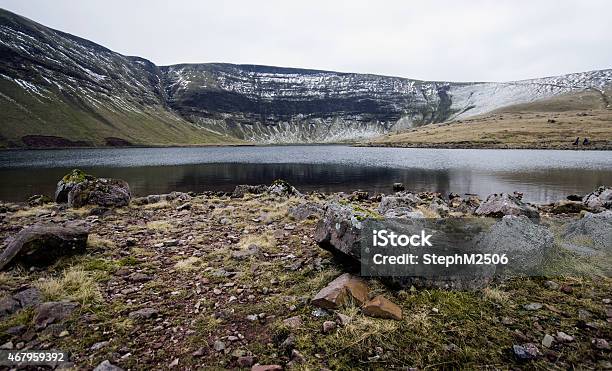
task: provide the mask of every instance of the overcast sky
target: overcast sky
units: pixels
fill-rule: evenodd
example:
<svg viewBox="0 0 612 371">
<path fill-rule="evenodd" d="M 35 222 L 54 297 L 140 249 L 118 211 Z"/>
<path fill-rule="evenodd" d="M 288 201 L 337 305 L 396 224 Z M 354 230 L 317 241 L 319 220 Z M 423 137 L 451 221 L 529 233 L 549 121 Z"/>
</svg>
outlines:
<svg viewBox="0 0 612 371">
<path fill-rule="evenodd" d="M 161 65 L 191 62 L 221 62 L 271 65 L 391 75 L 428 80 L 463 81 L 503 81 L 546 76 L 597 69 L 612 68 L 612 0 L 574 0 L 447 1 L 275 0 L 224 0 L 212 1 L 196 0 L 174 1 L 148 0 L 0 0 L 0 6 L 51 27 L 91 40 L 123 54 L 141 56 Z"/>
</svg>

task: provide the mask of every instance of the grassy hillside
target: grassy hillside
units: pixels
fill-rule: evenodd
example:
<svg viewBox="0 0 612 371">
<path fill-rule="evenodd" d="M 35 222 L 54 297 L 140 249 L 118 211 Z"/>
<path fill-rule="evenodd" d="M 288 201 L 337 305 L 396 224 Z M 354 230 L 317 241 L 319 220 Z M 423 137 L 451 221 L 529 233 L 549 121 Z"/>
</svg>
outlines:
<svg viewBox="0 0 612 371">
<path fill-rule="evenodd" d="M 564 95 L 544 100 L 510 106 L 482 115 L 463 120 L 423 126 L 398 133 L 393 133 L 374 139 L 362 144 L 378 146 L 417 147 L 486 148 L 539 148 L 562 149 L 612 149 L 612 109 L 610 105 L 610 89 L 602 93 L 594 90 Z M 582 145 L 582 141 L 586 136 L 592 143 L 587 146 Z M 576 146 L 572 144 L 576 137 L 580 137 L 581 144 Z"/>
<path fill-rule="evenodd" d="M 28 145 L 23 140 L 29 136 L 36 136 L 42 133 L 46 136 L 61 138 L 75 143 L 71 145 L 102 146 L 109 145 L 107 138 L 117 138 L 134 145 L 184 145 L 238 143 L 237 139 L 219 134 L 196 126 L 160 106 L 147 106 L 141 110 L 123 109 L 115 109 L 107 104 L 96 106 L 77 97 L 64 95 L 59 91 L 46 91 L 44 95 L 39 96 L 21 88 L 16 83 L 0 78 L 0 104 L 3 121 L 0 127 L 0 147 L 19 147 Z M 42 139 L 30 138 L 30 142 L 39 143 Z M 37 146 L 47 146 L 40 142 Z"/>
</svg>

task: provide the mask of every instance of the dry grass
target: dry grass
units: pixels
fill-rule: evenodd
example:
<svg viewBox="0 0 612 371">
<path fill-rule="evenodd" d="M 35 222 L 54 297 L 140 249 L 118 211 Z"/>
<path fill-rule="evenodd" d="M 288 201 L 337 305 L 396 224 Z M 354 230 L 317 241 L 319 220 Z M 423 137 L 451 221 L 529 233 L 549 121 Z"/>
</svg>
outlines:
<svg viewBox="0 0 612 371">
<path fill-rule="evenodd" d="M 83 305 L 88 305 L 102 302 L 103 300 L 101 292 L 95 278 L 95 273 L 85 271 L 77 267 L 71 267 L 64 271 L 60 277 L 54 278 L 49 278 L 39 281 L 36 286 L 39 288 L 47 300 L 67 300 L 79 302 Z"/>
<path fill-rule="evenodd" d="M 195 257 L 188 257 L 190 258 L 183 259 L 178 261 L 174 266 L 176 270 L 185 272 L 187 271 L 191 271 L 199 269 L 202 263 L 202 259 Z"/>
<path fill-rule="evenodd" d="M 156 210 L 168 208 L 172 207 L 172 204 L 167 201 L 160 201 L 160 202 L 149 204 L 144 205 L 143 208 L 147 210 Z"/>
<path fill-rule="evenodd" d="M 152 221 L 148 223 L 147 224 L 147 229 L 151 230 L 160 231 L 167 231 L 171 229 L 172 225 L 168 222 L 166 221 L 161 220 L 157 221 Z"/>
<path fill-rule="evenodd" d="M 46 214 L 52 213 L 51 205 L 44 205 L 42 206 L 32 207 L 16 211 L 16 212 L 8 214 L 11 219 L 23 218 L 36 216 Z"/>
<path fill-rule="evenodd" d="M 607 108 L 599 93 L 588 92 L 561 96 L 550 99 L 506 107 L 490 113 L 451 122 L 421 126 L 401 133 L 391 134 L 372 140 L 369 144 L 387 146 L 412 147 L 452 147 L 513 148 L 548 148 L 569 149 L 612 148 L 612 110 Z M 587 138 L 593 142 L 590 146 L 573 146 L 572 143 L 576 137 Z"/>
<path fill-rule="evenodd" d="M 100 249 L 112 249 L 116 247 L 116 245 L 113 241 L 106 239 L 101 238 L 99 235 L 94 234 L 90 234 L 87 240 L 87 244 L 89 248 Z"/>
<path fill-rule="evenodd" d="M 502 304 L 503 304 L 507 303 L 510 297 L 508 293 L 494 287 L 485 287 L 482 291 L 483 295 L 485 298 L 497 303 Z"/>
<path fill-rule="evenodd" d="M 239 243 L 239 247 L 242 249 L 248 249 L 252 245 L 258 246 L 261 251 L 266 252 L 274 252 L 277 245 L 277 241 L 274 237 L 271 232 L 267 231 L 261 234 L 254 234 L 248 235 L 242 238 Z"/>
</svg>

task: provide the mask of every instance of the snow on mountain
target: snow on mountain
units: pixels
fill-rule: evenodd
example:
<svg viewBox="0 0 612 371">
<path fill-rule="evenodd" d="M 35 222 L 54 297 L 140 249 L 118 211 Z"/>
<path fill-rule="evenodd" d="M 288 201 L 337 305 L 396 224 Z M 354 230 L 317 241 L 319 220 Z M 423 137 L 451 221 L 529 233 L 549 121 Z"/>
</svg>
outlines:
<svg viewBox="0 0 612 371">
<path fill-rule="evenodd" d="M 137 142 L 151 142 L 150 137 L 167 135 L 169 131 L 191 143 L 199 140 L 181 137 L 183 131 L 198 127 L 219 138 L 232 137 L 262 143 L 315 142 L 333 142 L 370 137 L 413 126 L 439 122 L 476 115 L 507 106 L 589 89 L 601 90 L 612 82 L 612 69 L 505 83 L 473 83 L 433 82 L 386 76 L 276 67 L 217 63 L 176 65 L 159 67 L 144 58 L 124 56 L 94 43 L 41 25 L 9 12 L 0 10 L 0 105 L 6 108 L 0 116 L 7 124 L 0 134 L 0 143 L 3 138 L 18 146 L 19 134 L 58 135 L 67 130 L 75 137 L 86 134 L 93 138 L 100 132 Z M 168 122 L 181 127 L 181 132 L 168 127 Z M 147 140 L 139 141 L 137 136 L 147 134 Z M 120 124 L 124 126 L 120 131 L 115 128 Z"/>
</svg>

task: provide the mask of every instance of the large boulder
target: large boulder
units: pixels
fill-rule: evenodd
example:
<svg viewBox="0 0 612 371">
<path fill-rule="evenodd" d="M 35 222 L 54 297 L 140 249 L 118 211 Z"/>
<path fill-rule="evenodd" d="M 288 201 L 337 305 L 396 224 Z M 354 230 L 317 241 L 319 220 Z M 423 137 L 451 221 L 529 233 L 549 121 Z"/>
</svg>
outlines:
<svg viewBox="0 0 612 371">
<path fill-rule="evenodd" d="M 499 218 L 508 215 L 518 216 L 523 215 L 529 218 L 539 218 L 539 213 L 537 209 L 521 201 L 520 196 L 503 193 L 501 194 L 495 194 L 489 195 L 485 201 L 476 209 L 475 213 L 478 215 Z"/>
<path fill-rule="evenodd" d="M 68 194 L 68 206 L 78 208 L 87 205 L 95 205 L 103 207 L 120 207 L 129 205 L 131 195 L 128 183 L 122 180 L 116 179 L 96 178 L 98 179 L 88 180 L 77 184 L 72 188 Z"/>
<path fill-rule="evenodd" d="M 323 248 L 332 252 L 339 261 L 346 266 L 353 269 L 361 266 L 362 242 L 371 235 L 371 230 L 365 230 L 373 225 L 369 223 L 396 223 L 398 228 L 402 228 L 404 221 L 411 225 L 427 225 L 432 226 L 436 224 L 425 219 L 411 218 L 389 219 L 360 208 L 354 208 L 350 205 L 343 205 L 336 202 L 329 202 L 324 214 L 317 225 L 314 236 L 316 242 Z M 426 276 L 414 275 L 392 275 L 384 276 L 384 280 L 394 286 L 405 288 L 415 287 L 469 290 L 481 288 L 490 282 L 494 274 L 495 266 L 487 266 L 481 269 L 473 269 L 469 274 L 440 276 L 431 274 Z M 403 207 L 387 210 L 387 214 L 392 210 L 399 210 Z"/>
<path fill-rule="evenodd" d="M 549 229 L 541 225 L 535 223 L 527 217 L 523 215 L 518 216 L 510 215 L 506 215 L 489 229 L 480 236 L 477 242 L 480 251 L 488 253 L 506 254 L 510 261 L 509 266 L 512 271 L 524 273 L 533 273 L 543 262 L 546 255 L 554 246 L 554 235 Z"/>
<path fill-rule="evenodd" d="M 345 262 L 352 263 L 359 263 L 360 255 L 360 240 L 362 237 L 363 222 L 368 216 L 366 212 L 354 210 L 350 205 L 343 205 L 335 202 L 328 203 L 324 214 L 317 225 L 314 235 L 315 241 L 323 248 L 333 253 L 337 256 L 347 256 L 352 258 Z"/>
<path fill-rule="evenodd" d="M 580 219 L 567 224 L 563 232 L 563 236 L 565 240 L 572 244 L 578 244 L 587 249 L 606 250 L 612 254 L 612 211 L 607 210 L 600 213 L 585 213 L 584 217 Z"/>
<path fill-rule="evenodd" d="M 30 266 L 44 266 L 49 265 L 56 261 L 60 256 L 70 255 L 84 252 L 86 247 L 88 232 L 85 228 L 78 226 L 36 225 L 21 230 L 8 244 L 0 256 L 0 270 L 13 262 L 18 262 Z"/>
<path fill-rule="evenodd" d="M 281 179 L 277 179 L 268 187 L 268 191 L 270 194 L 282 196 L 301 196 L 301 193 L 294 187 L 286 181 Z"/>
<path fill-rule="evenodd" d="M 94 176 L 86 174 L 86 173 L 78 169 L 74 169 L 69 173 L 64 176 L 57 184 L 55 195 L 55 201 L 58 203 L 64 203 L 68 202 L 68 195 L 73 188 L 78 184 L 83 182 L 87 180 L 93 180 L 96 178 Z"/>
<path fill-rule="evenodd" d="M 587 195 L 583 199 L 583 203 L 591 209 L 595 210 L 608 209 L 612 208 L 612 188 L 604 186 L 600 186 L 597 190 Z"/>
</svg>

